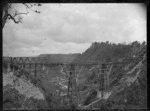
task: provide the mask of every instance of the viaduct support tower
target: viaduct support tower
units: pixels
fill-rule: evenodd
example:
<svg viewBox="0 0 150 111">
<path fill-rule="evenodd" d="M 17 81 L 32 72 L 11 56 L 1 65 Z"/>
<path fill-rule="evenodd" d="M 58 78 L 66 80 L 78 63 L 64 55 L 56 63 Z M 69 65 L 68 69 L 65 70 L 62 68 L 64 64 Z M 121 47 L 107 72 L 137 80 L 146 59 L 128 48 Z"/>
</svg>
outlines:
<svg viewBox="0 0 150 111">
<path fill-rule="evenodd" d="M 101 97 L 105 96 L 104 95 L 104 91 L 106 91 L 108 87 L 107 80 L 108 79 L 107 76 L 107 69 L 106 71 L 107 65 L 105 64 L 101 64 L 100 75 L 100 80 L 99 91 L 101 91 Z"/>
<path fill-rule="evenodd" d="M 68 93 L 67 91 L 68 95 L 67 93 L 69 100 L 70 104 L 75 104 L 75 100 L 77 99 L 76 95 L 77 97 L 77 88 L 76 79 L 75 70 L 75 66 L 76 65 L 72 64 L 70 66 L 69 78 L 68 83 Z"/>
</svg>

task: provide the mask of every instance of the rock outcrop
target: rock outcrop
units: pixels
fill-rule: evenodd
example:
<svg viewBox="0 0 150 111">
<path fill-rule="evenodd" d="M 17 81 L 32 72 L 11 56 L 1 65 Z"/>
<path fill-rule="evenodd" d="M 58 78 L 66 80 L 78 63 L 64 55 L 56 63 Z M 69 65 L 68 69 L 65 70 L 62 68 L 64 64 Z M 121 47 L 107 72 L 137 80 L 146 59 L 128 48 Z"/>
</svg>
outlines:
<svg viewBox="0 0 150 111">
<path fill-rule="evenodd" d="M 14 75 L 15 72 L 6 72 L 8 73 L 3 73 L 3 108 L 4 110 L 11 109 L 9 110 L 16 109 L 25 109 L 29 110 L 42 109 L 47 109 L 48 107 L 47 101 L 46 101 L 44 93 L 42 89 L 38 87 L 31 83 L 32 82 L 25 77 L 27 76 L 22 75 L 20 78 Z"/>
</svg>

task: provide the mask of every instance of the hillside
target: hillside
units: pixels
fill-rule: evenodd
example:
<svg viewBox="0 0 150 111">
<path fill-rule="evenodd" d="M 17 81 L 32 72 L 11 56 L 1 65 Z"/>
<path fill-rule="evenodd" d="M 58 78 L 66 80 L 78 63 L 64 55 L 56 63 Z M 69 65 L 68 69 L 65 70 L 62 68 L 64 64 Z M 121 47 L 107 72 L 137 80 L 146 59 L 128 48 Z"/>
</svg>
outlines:
<svg viewBox="0 0 150 111">
<path fill-rule="evenodd" d="M 83 93 L 84 98 L 82 102 L 83 105 L 82 108 L 88 108 L 88 109 L 93 105 L 94 108 L 103 108 L 101 107 L 108 109 L 146 109 L 147 107 L 147 61 L 147 53 L 146 55 L 147 49 L 145 45 L 144 47 L 143 47 L 135 52 L 134 53 L 137 58 L 137 60 L 135 61 L 131 61 L 131 60 L 126 64 L 119 67 L 113 67 L 109 75 L 109 82 L 107 91 L 104 92 L 104 97 L 101 97 L 101 90 L 98 90 L 98 85 L 99 87 L 97 80 L 98 76 L 93 73 L 85 82 L 87 82 L 88 86 L 89 87 L 84 87 L 84 83 L 82 91 L 84 91 L 84 95 Z M 131 58 L 127 58 L 122 60 L 123 62 Z M 91 84 L 91 82 L 93 83 L 95 84 Z"/>
<path fill-rule="evenodd" d="M 92 43 L 90 47 L 84 52 L 73 61 L 78 62 L 83 62 L 81 63 L 90 62 L 94 62 L 98 61 L 102 62 L 107 61 L 107 62 L 114 61 L 119 61 L 123 59 L 124 58 L 132 56 L 142 47 L 143 47 L 145 43 L 143 42 L 141 45 L 140 43 L 136 41 L 129 44 L 121 43 L 117 44 L 111 43 L 110 44 L 107 40 L 106 44 L 105 42 L 100 42 L 102 43 L 96 42 Z"/>
<path fill-rule="evenodd" d="M 40 54 L 39 57 L 45 57 L 46 60 L 50 63 L 61 62 L 65 63 L 69 63 L 73 61 L 75 61 L 73 60 L 81 54 L 78 53 L 74 53 L 76 54 Z"/>
</svg>

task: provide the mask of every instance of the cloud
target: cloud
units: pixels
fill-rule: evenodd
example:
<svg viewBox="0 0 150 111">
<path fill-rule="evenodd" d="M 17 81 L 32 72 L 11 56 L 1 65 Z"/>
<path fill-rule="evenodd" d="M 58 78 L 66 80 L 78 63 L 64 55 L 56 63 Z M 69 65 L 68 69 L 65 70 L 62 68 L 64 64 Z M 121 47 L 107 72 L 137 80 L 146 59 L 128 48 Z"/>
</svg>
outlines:
<svg viewBox="0 0 150 111">
<path fill-rule="evenodd" d="M 33 12 L 27 15 L 23 15 L 23 23 L 19 24 L 16 24 L 12 21 L 8 21 L 5 26 L 3 30 L 3 55 L 10 53 L 11 56 L 27 56 L 36 55 L 44 53 L 81 53 L 89 47 L 91 43 L 96 41 L 101 42 L 108 41 L 116 43 L 122 42 L 126 42 L 128 43 L 137 40 L 141 41 L 146 40 L 146 10 L 139 4 L 113 4 L 106 4 L 44 4 L 38 8 L 41 12 L 41 14 L 37 14 Z M 18 3 L 19 10 L 25 10 Z"/>
</svg>

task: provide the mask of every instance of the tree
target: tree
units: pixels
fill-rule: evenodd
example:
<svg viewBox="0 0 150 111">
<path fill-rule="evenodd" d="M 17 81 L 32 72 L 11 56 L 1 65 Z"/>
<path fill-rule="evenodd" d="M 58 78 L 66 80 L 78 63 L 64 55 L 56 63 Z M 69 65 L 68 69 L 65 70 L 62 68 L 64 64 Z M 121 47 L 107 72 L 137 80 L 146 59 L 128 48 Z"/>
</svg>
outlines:
<svg viewBox="0 0 150 111">
<path fill-rule="evenodd" d="M 142 46 L 145 46 L 146 44 L 146 42 L 144 40 L 142 43 Z"/>
<path fill-rule="evenodd" d="M 15 10 L 12 6 L 13 3 L 10 3 L 6 0 L 7 1 L 3 1 L 1 5 L 1 6 L 3 12 L 2 13 L 2 29 L 4 27 L 8 19 L 9 20 L 13 20 L 15 24 L 16 23 L 17 24 L 22 22 L 22 17 L 19 15 L 25 14 L 25 15 L 29 14 L 29 10 L 35 12 L 35 13 L 39 13 L 41 12 L 34 9 L 32 8 L 37 6 L 38 7 L 42 5 L 39 3 L 25 4 L 27 3 L 20 3 L 25 7 L 26 11 L 27 12 L 20 12 L 19 10 Z"/>
<path fill-rule="evenodd" d="M 135 41 L 130 44 L 134 47 L 140 47 L 140 43 L 137 41 Z"/>
<path fill-rule="evenodd" d="M 109 41 L 106 41 L 106 44 L 109 44 Z"/>
</svg>

